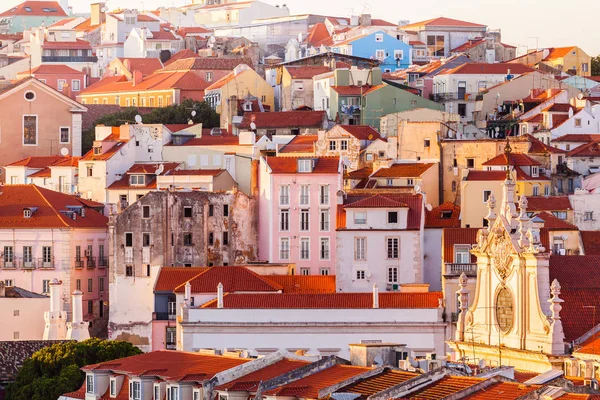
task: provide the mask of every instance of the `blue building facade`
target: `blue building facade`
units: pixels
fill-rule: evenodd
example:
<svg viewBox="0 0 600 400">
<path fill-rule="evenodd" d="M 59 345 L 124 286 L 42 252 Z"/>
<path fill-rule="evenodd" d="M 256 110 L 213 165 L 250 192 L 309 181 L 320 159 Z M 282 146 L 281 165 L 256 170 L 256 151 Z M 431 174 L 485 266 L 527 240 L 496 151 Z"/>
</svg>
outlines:
<svg viewBox="0 0 600 400">
<path fill-rule="evenodd" d="M 334 52 L 342 53 L 365 58 L 376 59 L 381 61 L 380 67 L 383 72 L 390 72 L 406 68 L 412 64 L 412 49 L 410 45 L 382 31 L 378 31 L 371 34 L 355 38 L 349 39 L 337 45 L 331 45 Z"/>
</svg>

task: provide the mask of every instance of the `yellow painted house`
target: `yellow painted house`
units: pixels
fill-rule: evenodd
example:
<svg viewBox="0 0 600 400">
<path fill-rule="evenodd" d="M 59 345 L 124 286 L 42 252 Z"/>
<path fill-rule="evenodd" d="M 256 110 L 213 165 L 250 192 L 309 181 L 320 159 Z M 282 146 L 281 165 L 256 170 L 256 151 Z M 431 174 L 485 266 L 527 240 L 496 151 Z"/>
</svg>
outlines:
<svg viewBox="0 0 600 400">
<path fill-rule="evenodd" d="M 238 100 L 251 96 L 255 97 L 260 100 L 263 106 L 269 106 L 272 111 L 274 108 L 274 88 L 262 78 L 258 73 L 248 66 L 244 64 L 240 64 L 233 71 L 206 88 L 205 93 L 204 100 L 210 104 L 220 115 L 221 121 L 220 127 L 231 131 L 231 127 L 233 118 L 238 115 Z"/>
<path fill-rule="evenodd" d="M 585 52 L 577 46 L 571 46 L 567 47 L 550 48 L 548 56 L 542 62 L 562 71 L 575 75 L 582 76 L 591 76 L 591 57 Z"/>
<path fill-rule="evenodd" d="M 540 171 L 540 163 L 526 154 L 520 153 L 508 154 L 501 154 L 483 163 L 484 170 L 464 170 L 463 178 L 461 184 L 461 227 L 483 227 L 488 210 L 486 203 L 492 192 L 498 200 L 502 194 L 502 185 L 506 178 L 507 165 L 509 165 L 512 179 L 516 183 L 515 190 L 517 196 L 525 195 L 526 197 L 539 196 L 549 196 L 551 192 L 551 179 Z"/>
</svg>

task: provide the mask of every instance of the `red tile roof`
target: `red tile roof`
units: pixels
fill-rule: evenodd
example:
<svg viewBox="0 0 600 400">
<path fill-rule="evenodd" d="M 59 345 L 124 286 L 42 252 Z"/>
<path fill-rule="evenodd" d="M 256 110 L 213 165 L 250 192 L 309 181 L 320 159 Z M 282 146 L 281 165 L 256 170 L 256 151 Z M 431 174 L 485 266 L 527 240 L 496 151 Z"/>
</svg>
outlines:
<svg viewBox="0 0 600 400">
<path fill-rule="evenodd" d="M 373 293 L 362 293 L 291 294 L 279 293 L 269 293 L 249 294 L 235 293 L 223 296 L 223 307 L 231 309 L 364 309 L 373 307 Z M 442 297 L 442 292 L 410 293 L 379 293 L 379 308 L 437 308 Z M 201 306 L 203 308 L 217 308 L 216 299 Z"/>
<path fill-rule="evenodd" d="M 216 266 L 210 268 L 194 277 L 189 281 L 191 286 L 192 293 L 216 293 L 218 284 L 222 282 L 224 292 L 277 292 L 283 290 L 282 286 L 270 281 L 263 277 L 244 267 L 238 266 Z M 185 284 L 182 284 L 175 288 L 174 292 L 179 293 L 183 293 L 185 289 Z"/>
<path fill-rule="evenodd" d="M 522 153 L 510 153 L 508 159 L 511 166 L 539 166 L 542 164 L 526 154 Z M 485 166 L 507 166 L 507 157 L 504 153 L 492 158 L 488 160 L 481 165 Z"/>
<path fill-rule="evenodd" d="M 555 60 L 563 57 L 569 54 L 572 50 L 576 48 L 576 46 L 571 46 L 567 47 L 549 48 L 550 51 L 548 55 L 544 60 Z"/>
<path fill-rule="evenodd" d="M 365 95 L 371 92 L 379 89 L 386 86 L 382 84 L 375 86 L 369 85 L 365 85 L 361 87 L 353 85 L 345 86 L 330 86 L 330 88 L 342 96 L 358 96 Z"/>
<path fill-rule="evenodd" d="M 201 70 L 220 70 L 233 71 L 239 64 L 244 64 L 250 67 L 253 65 L 251 58 L 241 57 L 199 57 L 196 55 L 191 58 L 181 58 L 167 64 L 163 70 L 164 71 L 178 71 Z"/>
<path fill-rule="evenodd" d="M 102 228 L 107 229 L 108 219 L 103 215 L 87 206 L 77 197 L 31 185 L 7 185 L 2 188 L 0 196 L 0 227 L 5 228 L 33 229 L 42 228 Z M 68 206 L 85 207 L 85 218 L 78 215 L 74 219 L 60 212 L 68 210 Z M 23 213 L 24 208 L 36 209 L 30 218 L 24 218 Z"/>
<path fill-rule="evenodd" d="M 180 379 L 190 375 L 203 375 L 205 378 L 199 380 L 209 379 L 219 372 L 235 367 L 250 361 L 250 359 L 210 355 L 177 351 L 160 350 L 147 353 L 83 367 L 82 370 L 87 371 L 117 371 L 126 373 L 135 376 L 145 375 L 148 372 L 153 370 L 157 375 L 166 379 Z"/>
<path fill-rule="evenodd" d="M 348 172 L 348 178 L 353 179 L 359 179 L 368 178 L 373 172 L 372 168 L 373 167 L 369 166 L 368 167 L 364 167 L 360 169 Z"/>
<path fill-rule="evenodd" d="M 237 391 L 241 391 L 255 393 L 260 383 L 277 377 L 286 373 L 307 365 L 311 362 L 301 360 L 287 359 L 283 359 L 272 364 L 226 383 L 215 387 L 215 390 L 232 392 Z"/>
<path fill-rule="evenodd" d="M 600 141 L 600 134 L 567 134 L 551 140 L 553 142 L 579 142 L 586 143 L 591 142 Z"/>
<path fill-rule="evenodd" d="M 346 195 L 345 204 L 350 204 L 365 198 L 368 198 L 374 195 L 380 194 L 397 202 L 405 204 L 409 207 L 407 222 L 407 230 L 413 230 L 420 229 L 422 216 L 423 204 L 422 205 L 423 197 L 419 194 L 400 194 L 379 189 L 374 190 L 362 190 L 359 192 L 349 193 Z M 345 212 L 345 207 L 340 205 L 338 209 L 338 216 L 341 216 L 340 209 Z M 342 221 L 338 221 L 342 226 L 338 226 L 338 229 L 343 229 L 343 227 Z"/>
<path fill-rule="evenodd" d="M 460 228 L 460 206 L 454 204 L 450 202 L 446 202 L 435 208 L 430 211 L 426 210 L 425 221 L 425 228 Z"/>
<path fill-rule="evenodd" d="M 482 378 L 455 376 L 448 375 L 428 385 L 405 396 L 405 399 L 424 400 L 435 400 L 445 398 L 453 394 L 482 382 Z"/>
<path fill-rule="evenodd" d="M 469 171 L 469 172 L 466 178 L 467 181 L 504 181 L 506 178 L 506 171 Z"/>
<path fill-rule="evenodd" d="M 527 197 L 528 204 L 527 211 L 564 211 L 573 210 L 568 196 L 564 196 L 531 196 Z"/>
<path fill-rule="evenodd" d="M 303 294 L 326 293 L 336 293 L 336 279 L 335 275 L 262 275 L 263 278 L 276 284 L 283 287 L 283 293 L 292 294 L 302 293 Z"/>
<path fill-rule="evenodd" d="M 537 385 L 533 385 L 527 386 L 520 383 L 510 382 L 498 382 L 478 391 L 471 395 L 462 398 L 464 399 L 473 400 L 496 400 L 503 399 L 507 400 L 520 398 L 541 387 Z"/>
<path fill-rule="evenodd" d="M 279 149 L 279 153 L 313 153 L 315 149 L 314 146 L 318 139 L 318 135 L 297 135 L 289 142 L 285 145 Z"/>
<path fill-rule="evenodd" d="M 294 174 L 298 173 L 302 174 L 302 172 L 298 172 L 298 160 L 303 159 L 309 159 L 314 160 L 312 172 L 314 174 L 336 174 L 341 173 L 340 168 L 340 159 L 337 157 L 312 157 L 308 158 L 302 157 L 266 157 L 265 160 L 268 166 L 273 174 Z"/>
<path fill-rule="evenodd" d="M 80 50 L 87 50 L 92 48 L 89 42 L 81 39 L 77 39 L 74 41 L 46 41 L 42 44 L 43 49 L 59 49 Z"/>
<path fill-rule="evenodd" d="M 528 133 L 526 136 L 530 142 L 530 147 L 527 153 L 534 154 L 562 154 L 567 152 L 561 149 L 556 148 L 548 145 L 542 142 L 533 136 Z"/>
<path fill-rule="evenodd" d="M 188 49 L 184 49 L 176 53 L 168 60 L 164 62 L 164 67 L 168 66 L 172 64 L 176 61 L 186 59 L 193 59 L 198 57 L 198 54 Z M 188 65 L 193 65 L 193 61 L 188 61 Z M 180 30 L 182 29 L 184 28 L 180 28 Z M 186 35 L 181 35 L 184 36 Z"/>
<path fill-rule="evenodd" d="M 552 129 L 553 129 L 557 128 L 571 118 L 566 114 L 552 114 Z"/>
<path fill-rule="evenodd" d="M 371 177 L 379 178 L 382 177 L 409 177 L 409 178 L 421 176 L 435 164 L 432 163 L 397 163 L 392 165 L 388 168 L 381 168 L 372 174 Z"/>
<path fill-rule="evenodd" d="M 571 104 L 565 103 L 555 103 L 543 110 L 544 111 L 558 113 L 567 113 L 571 110 L 576 110 L 576 107 L 572 106 Z"/>
<path fill-rule="evenodd" d="M 575 351 L 575 358 L 578 354 L 595 355 L 600 355 L 600 338 L 597 333 L 583 343 L 581 347 Z"/>
<path fill-rule="evenodd" d="M 64 159 L 62 156 L 32 156 L 9 164 L 6 166 L 23 166 L 34 169 L 42 169 L 54 164 Z"/>
<path fill-rule="evenodd" d="M 443 17 L 435 18 L 402 26 L 402 29 L 412 29 L 424 26 L 433 27 L 478 27 L 485 28 L 485 25 L 464 21 Z"/>
<path fill-rule="evenodd" d="M 56 75 L 75 74 L 79 74 L 83 75 L 83 72 L 79 71 L 68 66 L 63 64 L 42 64 L 37 67 L 32 69 L 31 72 L 28 70 L 20 72 L 16 75 L 30 74 L 35 75 Z"/>
<path fill-rule="evenodd" d="M 37 177 L 38 178 L 45 177 L 43 178 L 50 177 L 51 177 L 51 169 L 49 168 L 45 168 L 29 175 L 28 177 L 31 178 Z"/>
<path fill-rule="evenodd" d="M 457 245 L 466 245 L 470 246 L 476 243 L 477 233 L 480 228 L 447 228 L 443 230 L 442 238 L 443 248 L 443 262 L 448 263 L 454 263 L 454 247 Z M 475 263 L 476 257 L 472 255 L 470 260 Z"/>
<path fill-rule="evenodd" d="M 600 231 L 580 231 L 580 233 L 583 244 L 585 255 L 600 255 Z"/>
<path fill-rule="evenodd" d="M 66 13 L 61 6 L 59 2 L 55 1 L 26 1 L 5 11 L 0 14 L 0 17 L 21 16 L 34 16 L 57 17 L 67 17 Z"/>
<path fill-rule="evenodd" d="M 491 64 L 479 63 L 466 63 L 455 68 L 441 71 L 438 75 L 455 74 L 485 74 L 504 75 L 508 75 L 509 70 L 511 75 L 519 75 L 535 71 L 534 69 L 523 64 L 515 63 L 495 63 Z"/>
<path fill-rule="evenodd" d="M 367 399 L 368 397 L 387 389 L 405 382 L 410 379 L 417 377 L 420 374 L 413 372 L 386 369 L 381 373 L 360 379 L 356 382 L 337 390 L 338 393 L 353 393 L 360 394 L 360 399 Z"/>
<path fill-rule="evenodd" d="M 160 269 L 154 288 L 154 291 L 166 291 L 171 292 L 175 290 L 175 288 L 188 281 L 198 275 L 208 270 L 208 267 L 171 267 L 165 266 Z"/>
<path fill-rule="evenodd" d="M 192 36 L 202 34 L 209 34 L 213 32 L 212 30 L 204 28 L 205 27 L 182 27 L 178 28 L 177 33 L 184 38 L 189 35 Z M 186 49 L 176 53 L 176 55 L 182 52 L 186 52 L 186 51 L 194 55 L 195 57 L 195 53 L 188 49 Z"/>
<path fill-rule="evenodd" d="M 127 172 L 123 174 L 122 178 L 112 183 L 107 189 L 111 190 L 127 188 L 132 189 L 149 189 L 156 188 L 156 179 L 155 170 L 156 172 L 160 164 L 154 163 L 149 164 L 133 164 Z M 130 185 L 130 174 L 142 174 L 147 175 L 145 179 L 145 185 Z M 161 175 L 167 175 L 180 165 L 180 163 L 159 163 L 164 166 Z"/>
<path fill-rule="evenodd" d="M 551 230 L 579 230 L 576 226 L 556 217 L 553 215 L 545 211 L 537 214 L 534 216 L 544 221 L 544 228 Z"/>
<path fill-rule="evenodd" d="M 372 127 L 367 125 L 337 125 L 341 128 L 359 140 L 375 140 L 381 137 L 378 131 Z"/>
<path fill-rule="evenodd" d="M 146 91 L 155 91 L 176 89 L 200 91 L 206 88 L 208 84 L 193 72 L 156 72 L 146 77 L 140 82 L 135 85 L 133 81 L 127 81 L 124 76 L 117 77 L 105 78 L 83 90 L 80 95 L 87 95 L 97 93 L 109 93 L 131 91 L 137 92 Z"/>
<path fill-rule="evenodd" d="M 311 79 L 315 76 L 331 71 L 330 67 L 322 66 L 284 66 L 290 75 L 292 79 Z"/>
<path fill-rule="evenodd" d="M 251 121 L 256 124 L 257 129 L 282 128 L 323 128 L 324 124 L 327 119 L 327 115 L 325 111 L 287 111 L 283 112 L 245 112 L 239 126 L 242 129 L 250 129 Z"/>
<path fill-rule="evenodd" d="M 300 379 L 265 392 L 265 395 L 270 396 L 284 397 L 287 396 L 305 399 L 317 399 L 320 390 L 371 370 L 371 368 L 336 364 L 328 368 L 319 371 Z"/>
<path fill-rule="evenodd" d="M 147 76 L 162 68 L 163 66 L 159 58 L 119 58 L 119 61 L 132 73 L 135 71 L 140 71 L 142 74 L 142 76 Z"/>
<path fill-rule="evenodd" d="M 565 334 L 565 339 L 568 343 L 580 337 L 594 326 L 593 318 L 594 310 L 591 305 L 600 310 L 600 288 L 597 284 L 600 280 L 600 256 L 571 256 L 551 255 L 549 264 L 550 282 L 557 278 L 561 286 L 561 293 L 560 298 L 564 299 L 563 307 L 560 314 Z"/>
<path fill-rule="evenodd" d="M 178 40 L 178 39 L 174 32 L 168 24 L 160 24 L 160 29 L 157 31 L 151 31 L 152 37 L 148 37 L 146 40 L 152 41 L 153 40 L 167 41 L 168 40 Z"/>
<path fill-rule="evenodd" d="M 306 40 L 305 40 L 307 44 L 315 46 L 325 39 L 329 38 L 330 34 L 325 24 L 323 23 L 317 23 L 311 27 L 308 33 Z"/>
<path fill-rule="evenodd" d="M 531 379 L 540 375 L 540 373 L 528 371 L 514 370 L 514 379 L 519 382 L 523 383 Z"/>
<path fill-rule="evenodd" d="M 569 157 L 596 157 L 600 156 L 600 142 L 594 142 L 590 143 L 584 144 L 568 152 L 567 155 Z"/>
<path fill-rule="evenodd" d="M 366 197 L 357 201 L 344 205 L 344 208 L 404 208 L 408 208 L 408 205 L 386 196 L 384 195 L 376 194 L 370 197 Z"/>
</svg>

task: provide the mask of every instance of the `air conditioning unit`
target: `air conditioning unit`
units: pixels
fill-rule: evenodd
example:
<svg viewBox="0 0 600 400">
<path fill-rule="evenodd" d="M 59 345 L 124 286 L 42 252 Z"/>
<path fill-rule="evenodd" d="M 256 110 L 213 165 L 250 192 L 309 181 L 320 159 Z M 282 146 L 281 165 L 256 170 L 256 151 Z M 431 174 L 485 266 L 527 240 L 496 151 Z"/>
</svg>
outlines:
<svg viewBox="0 0 600 400">
<path fill-rule="evenodd" d="M 427 353 L 426 355 L 426 359 L 429 360 L 436 360 L 437 356 L 436 353 Z"/>
<path fill-rule="evenodd" d="M 559 255 L 564 255 L 562 256 L 566 255 L 566 250 L 564 249 L 559 249 L 558 252 Z"/>
</svg>

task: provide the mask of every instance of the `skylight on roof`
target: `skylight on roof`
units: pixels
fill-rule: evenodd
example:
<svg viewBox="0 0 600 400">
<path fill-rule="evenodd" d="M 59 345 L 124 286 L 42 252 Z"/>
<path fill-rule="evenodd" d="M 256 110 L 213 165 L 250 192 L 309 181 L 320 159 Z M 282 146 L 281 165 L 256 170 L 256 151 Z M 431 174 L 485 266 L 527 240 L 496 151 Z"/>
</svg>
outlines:
<svg viewBox="0 0 600 400">
<path fill-rule="evenodd" d="M 27 12 L 32 12 L 32 11 L 31 7 L 26 6 L 25 8 L 24 6 L 24 10 Z"/>
</svg>

